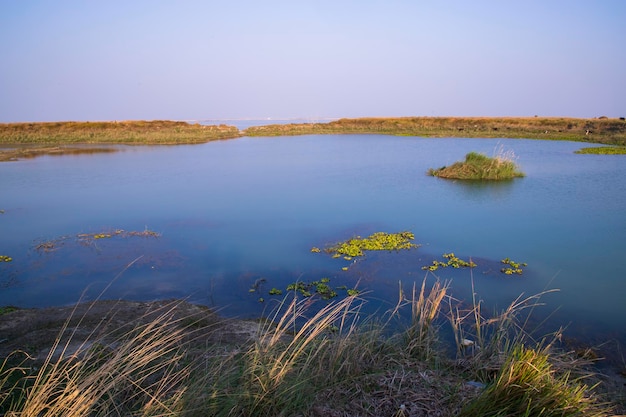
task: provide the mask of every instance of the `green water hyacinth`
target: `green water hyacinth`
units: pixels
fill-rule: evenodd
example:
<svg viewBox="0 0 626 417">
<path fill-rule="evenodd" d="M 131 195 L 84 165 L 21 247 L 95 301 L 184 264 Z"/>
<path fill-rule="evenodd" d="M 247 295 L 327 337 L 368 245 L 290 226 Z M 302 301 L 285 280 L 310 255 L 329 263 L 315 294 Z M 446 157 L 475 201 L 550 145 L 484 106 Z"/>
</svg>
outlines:
<svg viewBox="0 0 626 417">
<path fill-rule="evenodd" d="M 515 274 L 518 275 L 522 275 L 523 271 L 522 267 L 526 267 L 528 263 L 519 263 L 511 260 L 511 259 L 507 257 L 507 258 L 501 260 L 501 264 L 510 265 L 501 269 L 501 272 L 507 275 L 511 275 Z"/>
<path fill-rule="evenodd" d="M 415 248 L 420 246 L 411 242 L 415 237 L 413 233 L 408 231 L 396 233 L 377 232 L 365 238 L 357 237 L 340 242 L 333 246 L 326 248 L 325 252 L 332 254 L 333 257 L 342 257 L 349 260 L 355 257 L 363 256 L 365 251 L 389 251 Z"/>
<path fill-rule="evenodd" d="M 359 291 L 355 289 L 348 289 L 345 285 L 334 288 L 330 286 L 330 279 L 325 277 L 315 281 L 308 282 L 300 281 L 289 284 L 286 289 L 298 293 L 304 297 L 310 297 L 316 294 L 325 300 L 329 300 L 338 296 L 337 290 L 341 290 L 346 291 L 348 296 L 358 295 Z M 271 290 L 269 294 L 272 294 Z M 282 294 L 281 290 L 280 294 Z"/>
<path fill-rule="evenodd" d="M 477 266 L 473 261 L 466 261 L 456 257 L 454 253 L 443 253 L 443 258 L 447 259 L 447 262 L 443 262 L 434 260 L 431 265 L 425 266 L 422 267 L 422 270 L 435 271 L 440 268 L 452 267 L 455 268 L 473 268 Z"/>
</svg>

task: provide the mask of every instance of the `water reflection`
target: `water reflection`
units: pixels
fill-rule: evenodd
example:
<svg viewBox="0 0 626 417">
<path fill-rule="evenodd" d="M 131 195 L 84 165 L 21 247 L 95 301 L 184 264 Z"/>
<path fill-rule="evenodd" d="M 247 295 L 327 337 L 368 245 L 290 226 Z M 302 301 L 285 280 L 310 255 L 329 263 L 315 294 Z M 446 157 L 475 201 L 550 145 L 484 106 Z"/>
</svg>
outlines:
<svg viewBox="0 0 626 417">
<path fill-rule="evenodd" d="M 524 179 L 520 178 L 503 181 L 465 181 L 437 178 L 438 181 L 449 183 L 448 187 L 452 188 L 454 193 L 460 193 L 466 199 L 473 201 L 505 200 L 510 198 L 515 189 L 515 182 L 523 181 Z"/>
</svg>

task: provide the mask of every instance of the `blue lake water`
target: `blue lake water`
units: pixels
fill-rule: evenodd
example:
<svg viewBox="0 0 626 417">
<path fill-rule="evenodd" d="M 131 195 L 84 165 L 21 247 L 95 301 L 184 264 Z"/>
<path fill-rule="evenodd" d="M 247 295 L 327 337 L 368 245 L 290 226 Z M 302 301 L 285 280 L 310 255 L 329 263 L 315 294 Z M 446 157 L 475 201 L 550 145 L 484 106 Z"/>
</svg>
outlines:
<svg viewBox="0 0 626 417">
<path fill-rule="evenodd" d="M 257 317 L 272 303 L 267 291 L 273 287 L 284 289 L 289 282 L 329 277 L 332 284 L 366 289 L 371 311 L 395 304 L 400 281 L 406 288 L 426 277 L 421 268 L 448 251 L 479 264 L 474 270 L 437 270 L 440 279 L 450 280 L 454 296 L 470 300 L 472 279 L 479 297 L 490 307 L 504 307 L 521 294 L 532 295 L 548 289 L 560 289 L 541 298 L 546 304 L 537 315 L 550 315 L 552 322 L 568 326 L 571 334 L 593 340 L 626 340 L 626 156 L 576 155 L 581 143 L 502 139 L 423 138 L 370 135 L 315 135 L 272 138 L 244 138 L 186 146 L 138 147 L 120 146 L 117 153 L 44 157 L 0 164 L 0 255 L 12 256 L 13 262 L 0 262 L 0 305 L 31 307 L 70 304 L 82 296 L 91 300 L 109 285 L 104 298 L 151 299 L 182 297 L 217 308 L 228 316 Z M 512 152 L 527 177 L 504 183 L 470 183 L 427 177 L 426 170 L 461 161 L 469 150 L 485 153 Z M 309 251 L 357 235 L 365 236 L 378 231 L 395 232 L 411 230 L 421 248 L 399 253 L 369 253 L 357 263 Z M 133 231 L 154 230 L 162 235 L 158 239 L 120 236 L 80 243 L 78 234 L 109 232 L 118 229 Z M 522 276 L 508 276 L 499 272 L 504 257 L 529 264 Z M 36 250 L 38 243 L 56 242 L 53 252 Z M 256 294 L 248 291 L 259 278 L 266 279 Z"/>
</svg>

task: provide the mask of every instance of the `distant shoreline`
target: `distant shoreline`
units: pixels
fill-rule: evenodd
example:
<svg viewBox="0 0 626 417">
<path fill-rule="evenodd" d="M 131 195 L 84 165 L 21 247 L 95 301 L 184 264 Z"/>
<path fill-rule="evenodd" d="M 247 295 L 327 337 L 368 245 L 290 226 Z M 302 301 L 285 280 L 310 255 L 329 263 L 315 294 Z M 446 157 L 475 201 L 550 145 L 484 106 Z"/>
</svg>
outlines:
<svg viewBox="0 0 626 417">
<path fill-rule="evenodd" d="M 249 127 L 242 130 L 234 126 L 193 124 L 181 121 L 46 122 L 0 123 L 0 148 L 0 162 L 48 154 L 77 153 L 81 150 L 71 145 L 103 145 L 114 144 L 137 145 L 168 145 L 205 143 L 210 141 L 243 137 L 282 136 L 317 134 L 376 134 L 425 137 L 516 138 L 551 140 L 564 140 L 611 145 L 626 146 L 626 121 L 621 118 L 599 118 L 589 119 L 554 117 L 402 117 L 373 118 L 342 119 L 325 122 L 270 124 Z"/>
</svg>

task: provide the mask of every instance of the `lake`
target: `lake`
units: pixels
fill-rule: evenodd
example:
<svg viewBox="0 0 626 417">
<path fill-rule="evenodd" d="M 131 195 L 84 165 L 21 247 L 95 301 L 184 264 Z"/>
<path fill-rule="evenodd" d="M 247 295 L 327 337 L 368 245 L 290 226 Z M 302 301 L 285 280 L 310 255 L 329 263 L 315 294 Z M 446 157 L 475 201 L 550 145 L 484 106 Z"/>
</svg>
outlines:
<svg viewBox="0 0 626 417">
<path fill-rule="evenodd" d="M 435 272 L 440 279 L 449 281 L 454 297 L 471 300 L 472 287 L 489 308 L 503 308 L 521 294 L 528 296 L 552 289 L 560 290 L 541 297 L 545 305 L 536 312 L 538 321 L 548 316 L 551 324 L 568 326 L 568 334 L 594 342 L 606 340 L 626 341 L 626 180 L 626 157 L 573 154 L 584 144 L 571 142 L 501 139 L 425 138 L 370 135 L 315 135 L 271 138 L 244 138 L 186 146 L 120 146 L 117 153 L 39 157 L 0 165 L 0 255 L 12 256 L 13 262 L 0 262 L 0 304 L 33 307 L 70 304 L 80 299 L 93 299 L 106 289 L 104 297 L 146 300 L 178 297 L 217 308 L 226 316 L 257 317 L 282 297 L 268 295 L 270 288 L 284 289 L 289 283 L 329 278 L 333 286 L 358 287 L 368 300 L 368 311 L 383 311 L 397 302 L 399 282 L 407 289 L 427 276 L 422 267 L 450 252 L 479 264 L 474 270 L 445 268 Z M 425 171 L 462 160 L 470 150 L 487 154 L 512 151 L 526 177 L 503 183 L 469 183 L 428 177 Z M 419 248 L 395 253 L 367 253 L 363 259 L 349 261 L 310 251 L 357 235 L 412 230 Z M 528 263 L 521 276 L 501 274 L 501 258 Z M 160 233 L 159 238 L 132 235 L 146 230 Z M 112 236 L 93 240 L 97 233 Z"/>
</svg>

